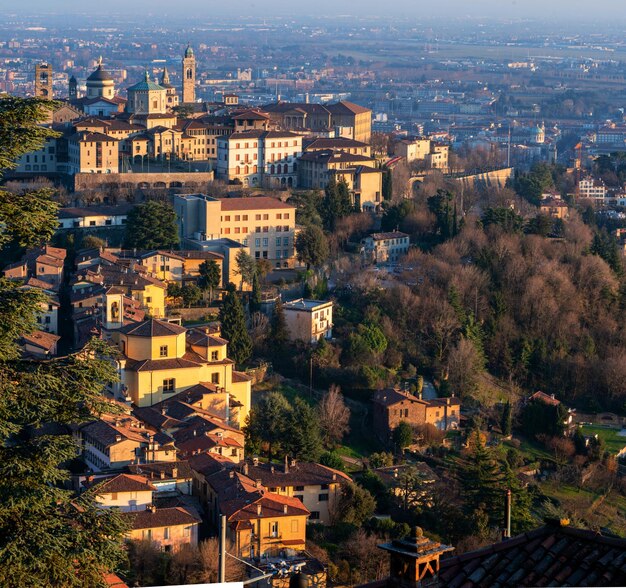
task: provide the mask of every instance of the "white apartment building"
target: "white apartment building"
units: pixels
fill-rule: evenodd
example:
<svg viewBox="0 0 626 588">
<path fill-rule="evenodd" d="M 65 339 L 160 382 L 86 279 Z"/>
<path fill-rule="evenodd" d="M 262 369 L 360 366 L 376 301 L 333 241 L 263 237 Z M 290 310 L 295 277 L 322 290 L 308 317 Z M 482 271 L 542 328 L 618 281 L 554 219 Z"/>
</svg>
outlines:
<svg viewBox="0 0 626 588">
<path fill-rule="evenodd" d="M 580 198 L 599 200 L 604 200 L 607 196 L 607 189 L 600 181 L 590 178 L 585 179 L 581 179 L 578 186 L 578 194 Z"/>
<path fill-rule="evenodd" d="M 379 263 L 395 263 L 399 261 L 400 257 L 408 253 L 409 247 L 409 235 L 396 231 L 395 232 L 379 233 L 375 233 L 362 240 L 363 252 L 364 257 L 368 262 Z"/>
<path fill-rule="evenodd" d="M 297 182 L 297 160 L 302 152 L 302 136 L 286 131 L 267 131 L 257 129 L 234 133 L 228 136 L 218 137 L 218 157 L 216 169 L 217 178 L 227 181 L 238 181 L 247 186 L 282 187 L 294 187 Z"/>
</svg>

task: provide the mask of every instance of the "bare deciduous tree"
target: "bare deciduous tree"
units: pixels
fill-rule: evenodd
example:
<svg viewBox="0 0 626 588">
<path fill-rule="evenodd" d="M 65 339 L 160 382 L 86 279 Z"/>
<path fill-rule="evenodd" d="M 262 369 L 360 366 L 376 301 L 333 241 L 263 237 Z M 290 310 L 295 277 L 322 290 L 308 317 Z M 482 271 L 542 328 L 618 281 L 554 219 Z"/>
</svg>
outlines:
<svg viewBox="0 0 626 588">
<path fill-rule="evenodd" d="M 335 385 L 331 385 L 330 389 L 323 397 L 320 403 L 319 408 L 320 427 L 323 435 L 324 443 L 328 448 L 338 444 L 349 430 L 350 411 L 343 399 L 339 386 Z"/>
</svg>

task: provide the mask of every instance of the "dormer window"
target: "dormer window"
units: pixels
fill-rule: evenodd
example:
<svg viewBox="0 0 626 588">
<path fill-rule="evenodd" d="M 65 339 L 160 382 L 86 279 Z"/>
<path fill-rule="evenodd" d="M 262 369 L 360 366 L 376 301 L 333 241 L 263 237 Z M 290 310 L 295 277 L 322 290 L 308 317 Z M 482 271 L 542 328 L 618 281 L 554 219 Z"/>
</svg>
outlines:
<svg viewBox="0 0 626 588">
<path fill-rule="evenodd" d="M 161 345 L 160 348 L 159 354 L 161 358 L 165 358 L 168 357 L 168 346 L 166 345 Z"/>
<path fill-rule="evenodd" d="M 211 360 L 213 361 L 217 361 L 218 359 L 218 351 L 212 351 L 211 354 Z"/>
</svg>

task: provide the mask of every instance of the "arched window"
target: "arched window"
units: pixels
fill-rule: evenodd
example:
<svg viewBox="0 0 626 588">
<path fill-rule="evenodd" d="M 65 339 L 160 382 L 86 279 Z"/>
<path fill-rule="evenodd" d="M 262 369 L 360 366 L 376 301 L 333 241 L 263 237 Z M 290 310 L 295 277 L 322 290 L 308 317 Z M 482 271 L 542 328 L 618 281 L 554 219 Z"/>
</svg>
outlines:
<svg viewBox="0 0 626 588">
<path fill-rule="evenodd" d="M 270 172 L 272 175 L 276 173 L 275 165 L 273 164 L 272 164 L 270 169 L 272 170 Z"/>
<path fill-rule="evenodd" d="M 236 166 L 235 171 L 236 175 L 240 175 L 241 174 L 241 170 L 240 166 Z"/>
<path fill-rule="evenodd" d="M 187 68 L 186 73 L 186 78 L 188 79 L 192 79 L 193 77 L 193 71 L 191 68 Z"/>
<path fill-rule="evenodd" d="M 249 174 L 249 167 L 247 164 L 244 168 L 244 174 Z"/>
</svg>

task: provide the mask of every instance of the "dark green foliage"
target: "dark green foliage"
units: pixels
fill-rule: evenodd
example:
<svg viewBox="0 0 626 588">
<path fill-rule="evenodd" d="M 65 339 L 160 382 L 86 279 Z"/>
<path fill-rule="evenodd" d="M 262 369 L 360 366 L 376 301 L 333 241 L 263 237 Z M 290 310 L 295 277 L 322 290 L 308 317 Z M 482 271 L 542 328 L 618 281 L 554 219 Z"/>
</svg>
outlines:
<svg viewBox="0 0 626 588">
<path fill-rule="evenodd" d="M 556 234 L 557 232 L 557 223 L 553 218 L 545 214 L 538 214 L 537 216 L 529 220 L 525 227 L 525 232 L 538 235 L 545 237 Z"/>
<path fill-rule="evenodd" d="M 320 457 L 322 450 L 321 434 L 317 417 L 314 409 L 301 398 L 297 397 L 291 406 L 284 396 L 276 391 L 264 396 L 258 404 L 252 407 L 245 432 L 248 451 L 259 452 L 264 443 L 267 447 L 267 453 L 270 460 L 277 455 L 287 455 L 305 461 L 317 461 Z"/>
<path fill-rule="evenodd" d="M 414 434 L 413 429 L 409 423 L 405 421 L 401 421 L 398 425 L 393 431 L 392 436 L 394 444 L 398 447 L 398 449 L 402 450 L 409 446 L 413 441 Z"/>
<path fill-rule="evenodd" d="M 567 411 L 561 403 L 556 406 L 547 404 L 539 400 L 531 400 L 525 406 L 522 413 L 522 419 L 524 431 L 526 434 L 534 436 L 540 435 L 555 436 L 560 436 L 564 433 Z"/>
<path fill-rule="evenodd" d="M 382 181 L 382 195 L 384 200 L 389 200 L 392 198 L 393 190 L 392 175 L 391 170 L 388 169 L 383 172 Z"/>
<path fill-rule="evenodd" d="M 327 260 L 329 253 L 329 248 L 328 241 L 323 231 L 320 227 L 313 225 L 309 225 L 298 234 L 295 245 L 299 260 L 306 264 L 307 268 L 320 266 Z"/>
<path fill-rule="evenodd" d="M 322 210 L 323 196 L 319 191 L 309 191 L 295 194 L 289 199 L 289 203 L 296 205 L 296 220 L 297 224 L 303 226 L 314 225 L 322 227 L 323 221 L 320 211 Z"/>
<path fill-rule="evenodd" d="M 508 400 L 504 405 L 502 410 L 501 423 L 500 422 L 502 434 L 505 436 L 510 436 L 512 431 L 512 409 L 511 404 Z"/>
<path fill-rule="evenodd" d="M 182 297 L 183 289 L 181 285 L 177 282 L 169 282 L 167 288 L 167 297 L 177 298 Z"/>
<path fill-rule="evenodd" d="M 245 431 L 246 435 L 246 444 L 249 449 L 258 449 L 261 443 L 266 443 L 268 447 L 268 457 L 270 462 L 274 456 L 276 448 L 285 440 L 285 436 L 288 426 L 288 417 L 290 406 L 285 397 L 276 391 L 264 396 L 257 405 L 252 407 L 248 419 L 248 423 Z"/>
<path fill-rule="evenodd" d="M 591 245 L 590 252 L 601 257 L 611 268 L 617 276 L 622 276 L 624 272 L 624 268 L 622 259 L 616 239 L 614 238 L 605 231 L 600 231 L 595 234 Z"/>
<path fill-rule="evenodd" d="M 437 231 L 442 240 L 446 240 L 456 235 L 458 231 L 458 225 L 456 203 L 454 196 L 450 191 L 438 190 L 436 195 L 428 198 L 428 208 L 435 216 L 437 220 Z"/>
<path fill-rule="evenodd" d="M 512 185 L 519 195 L 535 205 L 540 203 L 542 194 L 554 187 L 553 167 L 546 163 L 536 163 L 528 173 L 517 173 Z"/>
<path fill-rule="evenodd" d="M 228 350 L 228 355 L 238 365 L 245 363 L 251 355 L 252 351 L 252 342 L 247 330 L 245 316 L 243 306 L 239 297 L 232 286 L 224 297 L 223 304 L 220 310 L 219 319 L 221 323 L 221 331 L 222 337 L 229 341 Z"/>
<path fill-rule="evenodd" d="M 170 204 L 158 201 L 149 201 L 135 207 L 129 212 L 125 232 L 124 244 L 125 248 L 148 249 L 167 249 L 176 248 L 179 243 L 179 238 L 176 213 Z"/>
<path fill-rule="evenodd" d="M 325 229 L 332 232 L 335 228 L 338 220 L 351 214 L 354 210 L 350 193 L 347 185 L 344 180 L 336 181 L 333 177 L 326 187 L 322 204 L 322 216 Z"/>
<path fill-rule="evenodd" d="M 236 254 L 237 269 L 237 273 L 241 278 L 240 288 L 243 289 L 243 283 L 251 284 L 256 273 L 255 262 L 253 258 L 243 249 Z"/>
<path fill-rule="evenodd" d="M 341 471 L 345 471 L 345 465 L 343 461 L 338 453 L 334 451 L 327 451 L 322 453 L 320 458 L 319 463 L 328 467 Z"/>
<path fill-rule="evenodd" d="M 479 510 L 486 513 L 491 525 L 502 524 L 504 498 L 503 489 L 503 476 L 499 465 L 490 452 L 484 445 L 480 439 L 480 434 L 478 428 L 471 434 L 475 436 L 474 451 L 465 462 L 459 474 L 465 509 L 469 516 L 474 517 Z"/>
<path fill-rule="evenodd" d="M 181 292 L 184 304 L 190 307 L 198 303 L 202 298 L 202 292 L 199 287 L 194 284 L 188 284 L 183 287 Z"/>
<path fill-rule="evenodd" d="M 249 301 L 249 308 L 251 313 L 258 312 L 261 307 L 261 288 L 258 275 L 256 271 L 253 278 L 252 286 L 252 290 Z"/>
<path fill-rule="evenodd" d="M 288 448 L 289 455 L 303 461 L 310 461 L 315 462 L 319 459 L 322 449 L 322 444 L 318 418 L 314 409 L 300 397 L 297 397 L 293 403 L 291 409 L 287 415 L 287 425 L 284 443 L 285 447 Z"/>
<path fill-rule="evenodd" d="M 122 537 L 127 528 L 117 513 L 98 509 L 90 495 L 74 501 L 72 492 L 62 489 L 70 476 L 61 466 L 77 457 L 78 449 L 69 432 L 69 427 L 83 423 L 111 406 L 103 401 L 102 392 L 107 382 L 116 381 L 116 370 L 107 356 L 111 348 L 95 340 L 83 354 L 45 361 L 23 360 L 17 343 L 19 336 L 34 330 L 36 314 L 45 298 L 30 290 L 19 290 L 7 280 L 0 278 L 0 462 L 2 466 L 0 487 L 0 585 L 10 587 L 89 587 L 103 585 L 102 573 L 118 568 L 123 560 Z M 10 252 L 41 245 L 51 234 L 57 223 L 56 208 L 48 194 L 16 196 L 0 192 L 0 223 L 6 225 L 1 246 Z M 55 102 L 2 97 L 0 101 L 0 168 L 7 169 L 23 153 L 40 148 L 44 138 L 51 135 L 51 131 L 37 126 Z"/>
<path fill-rule="evenodd" d="M 523 218 L 510 208 L 502 207 L 490 207 L 485 210 L 482 219 L 483 226 L 486 228 L 490 226 L 498 226 L 508 233 L 513 233 L 520 232 L 524 226 L 524 222 Z"/>
<path fill-rule="evenodd" d="M 287 345 L 289 337 L 283 306 L 281 301 L 278 301 L 275 306 L 270 325 L 270 331 L 269 344 L 274 355 L 278 356 L 284 351 Z"/>
<path fill-rule="evenodd" d="M 198 286 L 204 291 L 209 290 L 209 299 L 212 300 L 214 290 L 219 286 L 221 278 L 221 271 L 219 265 L 213 260 L 206 260 L 199 267 L 199 271 L 200 277 L 198 281 Z"/>
<path fill-rule="evenodd" d="M 359 485 L 352 483 L 342 484 L 342 494 L 339 505 L 339 510 L 341 522 L 353 525 L 359 527 L 374 514 L 376 506 L 376 502 L 373 496 L 369 492 Z"/>
<path fill-rule="evenodd" d="M 381 221 L 381 230 L 386 231 L 394 231 L 400 228 L 404 220 L 409 214 L 415 210 L 415 204 L 410 200 L 406 200 L 406 199 L 395 205 L 391 205 L 387 202 L 383 202 L 383 215 Z"/>
</svg>

